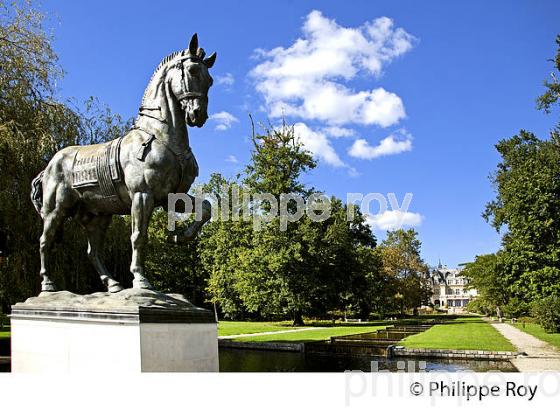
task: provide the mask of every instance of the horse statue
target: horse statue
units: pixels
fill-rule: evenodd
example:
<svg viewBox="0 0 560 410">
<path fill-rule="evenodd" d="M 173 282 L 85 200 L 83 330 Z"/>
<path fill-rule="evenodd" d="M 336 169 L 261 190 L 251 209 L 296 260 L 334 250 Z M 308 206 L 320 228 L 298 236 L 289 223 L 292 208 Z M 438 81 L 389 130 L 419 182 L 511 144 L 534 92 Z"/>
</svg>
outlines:
<svg viewBox="0 0 560 410">
<path fill-rule="evenodd" d="M 57 290 L 49 277 L 48 253 L 65 219 L 74 216 L 85 229 L 88 241 L 87 255 L 110 293 L 120 292 L 124 288 L 110 275 L 100 257 L 105 233 L 114 215 L 131 215 L 131 232 L 132 256 L 130 270 L 134 277 L 133 288 L 151 289 L 150 283 L 144 276 L 144 258 L 148 225 L 154 208 L 160 206 L 167 210 L 168 193 L 187 193 L 198 174 L 198 165 L 189 145 L 187 126 L 202 127 L 207 119 L 208 92 L 213 82 L 208 70 L 215 64 L 216 52 L 206 58 L 204 50 L 198 47 L 197 34 L 193 34 L 188 49 L 172 53 L 163 59 L 154 72 L 144 93 L 134 126 L 122 137 L 105 143 L 86 146 L 69 146 L 57 152 L 45 168 L 32 182 L 32 202 L 44 221 L 40 239 L 41 291 L 50 292 Z M 204 200 L 200 214 L 182 233 L 182 240 L 190 240 L 211 217 L 211 204 Z M 177 203 L 174 211 L 183 212 L 193 210 L 196 198 L 188 194 L 187 199 L 193 204 Z"/>
</svg>

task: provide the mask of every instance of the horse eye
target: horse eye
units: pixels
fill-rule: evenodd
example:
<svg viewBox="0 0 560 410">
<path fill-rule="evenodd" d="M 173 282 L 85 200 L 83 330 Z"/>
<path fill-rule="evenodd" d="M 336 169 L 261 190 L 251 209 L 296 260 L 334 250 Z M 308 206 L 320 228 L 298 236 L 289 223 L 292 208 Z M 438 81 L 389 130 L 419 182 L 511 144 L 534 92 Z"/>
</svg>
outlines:
<svg viewBox="0 0 560 410">
<path fill-rule="evenodd" d="M 199 70 L 200 71 L 198 66 L 194 65 L 190 66 L 189 65 L 188 70 L 189 74 L 194 75 L 198 74 Z"/>
</svg>

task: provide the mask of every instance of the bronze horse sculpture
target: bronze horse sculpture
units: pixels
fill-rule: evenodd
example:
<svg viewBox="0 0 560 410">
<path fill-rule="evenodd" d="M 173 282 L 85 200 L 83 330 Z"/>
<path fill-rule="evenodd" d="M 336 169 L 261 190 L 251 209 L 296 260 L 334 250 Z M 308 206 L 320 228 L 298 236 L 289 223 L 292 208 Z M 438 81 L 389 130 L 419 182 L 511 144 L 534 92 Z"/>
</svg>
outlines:
<svg viewBox="0 0 560 410">
<path fill-rule="evenodd" d="M 88 241 L 88 256 L 109 292 L 120 292 L 123 288 L 109 273 L 99 255 L 104 239 L 104 235 L 114 215 L 131 215 L 131 232 L 132 255 L 130 270 L 134 277 L 133 288 L 152 289 L 144 274 L 144 257 L 148 225 L 154 208 L 160 206 L 167 210 L 168 193 L 187 193 L 198 173 L 198 166 L 189 145 L 187 126 L 202 127 L 207 119 L 208 91 L 213 81 L 208 71 L 215 63 L 216 53 L 206 58 L 204 50 L 198 47 L 198 37 L 194 34 L 187 49 L 173 53 L 163 59 L 154 72 L 145 91 L 135 124 L 124 136 L 106 143 L 86 146 L 69 146 L 56 153 L 47 166 L 32 182 L 32 202 L 44 221 L 40 244 L 41 272 L 41 290 L 47 292 L 57 290 L 49 277 L 48 253 L 63 222 L 70 217 L 75 217 L 86 230 Z M 183 241 L 194 237 L 211 215 L 210 202 L 202 201 L 201 217 L 190 224 L 183 234 Z M 175 211 L 182 212 L 195 207 L 177 203 Z M 194 203 L 196 199 L 189 195 L 188 199 Z"/>
</svg>

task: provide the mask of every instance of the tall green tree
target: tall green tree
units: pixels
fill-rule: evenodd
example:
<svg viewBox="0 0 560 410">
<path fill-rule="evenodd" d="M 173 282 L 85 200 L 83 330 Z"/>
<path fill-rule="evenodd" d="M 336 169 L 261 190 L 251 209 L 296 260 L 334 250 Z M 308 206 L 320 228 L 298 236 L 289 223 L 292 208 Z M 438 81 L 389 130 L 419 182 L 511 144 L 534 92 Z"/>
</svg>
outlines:
<svg viewBox="0 0 560 410">
<path fill-rule="evenodd" d="M 414 310 L 423 304 L 427 304 L 430 296 L 429 287 L 425 279 L 428 268 L 421 256 L 421 242 L 418 237 L 418 233 L 413 229 L 396 229 L 398 230 L 388 231 L 386 239 L 379 245 L 384 272 L 390 279 L 391 286 L 387 289 L 393 289 L 393 293 L 394 302 L 398 307 L 402 315 L 408 309 Z"/>
<path fill-rule="evenodd" d="M 558 218 L 560 208 L 560 135 L 554 131 L 548 140 L 542 140 L 527 131 L 522 131 L 517 135 L 501 141 L 495 146 L 503 158 L 492 178 L 497 197 L 487 204 L 484 216 L 498 231 L 503 231 L 502 243 L 503 251 L 500 255 L 510 295 L 529 302 L 553 294 L 560 294 L 560 222 Z"/>
<path fill-rule="evenodd" d="M 560 83 L 559 79 L 560 71 L 560 35 L 556 36 L 557 52 L 556 57 L 552 60 L 554 67 L 554 71 L 550 75 L 550 80 L 547 80 L 543 83 L 547 90 L 542 95 L 537 98 L 537 108 L 546 112 L 550 113 L 554 105 L 558 104 L 560 97 Z"/>
<path fill-rule="evenodd" d="M 7 256 L 0 261 L 0 302 L 4 311 L 12 304 L 35 294 L 39 291 L 39 270 L 38 241 L 42 224 L 29 199 L 30 183 L 56 151 L 68 145 L 98 142 L 113 138 L 127 127 L 123 121 L 93 99 L 86 102 L 81 110 L 56 100 L 56 84 L 63 74 L 51 45 L 51 39 L 44 29 L 42 15 L 27 2 L 6 3 L 0 0 L 0 230 L 7 238 Z M 98 277 L 89 265 L 75 262 L 84 258 L 86 246 L 85 237 L 71 220 L 65 225 L 64 250 L 59 248 L 53 255 L 53 277 L 57 283 L 69 290 L 88 291 L 102 289 Z M 110 258 L 108 266 L 120 273 L 122 269 L 125 251 L 119 247 L 121 240 L 115 240 L 116 236 L 120 237 L 124 225 L 118 221 L 110 230 L 106 243 L 117 245 L 108 251 Z"/>
<path fill-rule="evenodd" d="M 526 304 L 547 298 L 545 297 L 560 297 L 560 222 L 558 218 L 560 207 L 560 136 L 558 124 L 547 139 L 541 139 L 529 131 L 522 130 L 513 137 L 501 140 L 495 145 L 502 158 L 491 178 L 496 194 L 496 198 L 487 204 L 483 216 L 498 232 L 502 232 L 502 249 L 494 256 L 489 255 L 478 257 L 469 270 L 482 290 L 482 295 L 489 301 L 493 297 L 498 308 L 507 302 L 505 309 L 514 315 L 526 310 Z M 549 114 L 558 103 L 560 86 L 558 80 L 560 69 L 560 35 L 556 39 L 558 50 L 553 62 L 555 71 L 551 75 L 551 79 L 545 82 L 546 92 L 537 99 L 537 107 Z"/>
<path fill-rule="evenodd" d="M 490 314 L 497 313 L 498 316 L 502 316 L 504 308 L 508 303 L 510 299 L 508 276 L 501 262 L 499 254 L 488 254 L 476 256 L 475 261 L 467 264 L 461 274 L 469 279 L 469 288 L 477 290 L 477 305 L 483 313 Z"/>
<path fill-rule="evenodd" d="M 261 228 L 253 232 L 252 250 L 244 253 L 241 261 L 244 265 L 243 273 L 239 278 L 239 289 L 244 300 L 251 310 L 258 310 L 270 314 L 274 312 L 291 315 L 295 325 L 303 324 L 302 315 L 311 310 L 311 295 L 317 284 L 315 272 L 307 270 L 308 265 L 304 255 L 306 251 L 300 226 L 305 216 L 296 222 L 289 223 L 285 229 L 281 229 L 279 216 L 274 215 L 268 201 L 261 204 L 255 203 L 254 215 L 272 216 L 268 222 L 262 223 Z M 306 202 L 312 192 L 302 184 L 300 178 L 302 174 L 316 167 L 316 163 L 309 151 L 305 150 L 293 128 L 284 123 L 280 128 L 269 127 L 261 134 L 252 134 L 253 149 L 250 162 L 246 168 L 244 182 L 250 189 L 253 194 L 270 194 L 279 201 L 281 195 L 290 194 L 300 195 Z M 290 201 L 288 210 L 294 213 L 294 202 Z"/>
<path fill-rule="evenodd" d="M 317 221 L 306 215 L 281 227 L 283 222 L 269 202 L 250 201 L 254 218 L 263 217 L 256 230 L 253 221 L 240 220 L 232 221 L 230 212 L 228 220 L 215 220 L 205 227 L 201 240 L 200 252 L 204 267 L 209 273 L 208 292 L 223 314 L 228 317 L 280 318 L 291 317 L 295 325 L 303 324 L 303 315 L 325 316 L 328 311 L 367 315 L 374 307 L 375 292 L 369 290 L 379 285 L 379 262 L 375 248 L 376 240 L 359 211 L 353 221 L 346 220 L 347 208 L 339 199 L 330 198 L 330 217 Z M 253 153 L 242 180 L 245 191 L 252 195 L 271 194 L 278 200 L 284 194 L 297 194 L 307 201 L 316 190 L 301 183 L 301 176 L 316 165 L 310 153 L 303 148 L 293 128 L 285 124 L 277 129 L 265 129 L 265 133 L 253 135 Z M 241 189 L 237 181 L 228 181 L 215 174 L 206 188 L 215 194 L 220 191 L 230 194 L 233 186 Z M 295 202 L 289 202 L 287 208 L 290 213 L 296 212 Z"/>
<path fill-rule="evenodd" d="M 228 207 L 222 212 L 205 225 L 201 235 L 198 250 L 207 279 L 207 289 L 209 301 L 213 303 L 225 318 L 233 319 L 238 318 L 258 317 L 258 313 L 248 311 L 238 290 L 237 279 L 240 272 L 240 262 L 243 252 L 251 248 L 252 244 L 252 223 L 240 217 L 234 219 L 232 207 Z M 209 181 L 203 186 L 203 192 L 212 195 L 219 201 L 213 205 L 221 212 L 226 205 L 223 196 L 232 197 L 233 190 L 243 191 L 241 186 L 236 180 L 228 180 L 219 174 L 212 174 Z"/>
</svg>

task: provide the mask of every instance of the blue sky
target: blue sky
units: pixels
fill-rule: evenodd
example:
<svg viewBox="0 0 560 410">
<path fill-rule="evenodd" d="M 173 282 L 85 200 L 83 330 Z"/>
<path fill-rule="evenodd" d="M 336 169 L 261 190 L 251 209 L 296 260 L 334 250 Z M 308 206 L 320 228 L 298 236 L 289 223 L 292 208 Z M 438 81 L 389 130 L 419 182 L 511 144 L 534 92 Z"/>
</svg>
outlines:
<svg viewBox="0 0 560 410">
<path fill-rule="evenodd" d="M 414 194 L 407 214 L 388 213 L 371 219 L 379 238 L 397 215 L 420 232 L 425 260 L 434 265 L 439 259 L 451 266 L 474 259 L 475 255 L 496 251 L 499 246 L 499 235 L 480 217 L 485 203 L 494 197 L 488 178 L 499 160 L 493 144 L 526 128 L 544 137 L 554 125 L 554 117 L 535 110 L 535 99 L 543 90 L 542 81 L 550 74 L 560 13 L 560 2 L 548 1 L 423 1 L 268 1 L 185 2 L 111 1 L 78 2 L 46 0 L 42 5 L 55 38 L 55 47 L 66 74 L 59 87 L 60 96 L 83 100 L 92 94 L 126 118 L 135 116 L 151 72 L 166 54 L 187 47 L 191 34 L 198 32 L 201 45 L 207 52 L 218 51 L 218 58 L 212 72 L 216 85 L 210 90 L 210 119 L 203 129 L 190 129 L 191 144 L 201 167 L 200 182 L 215 171 L 233 177 L 249 159 L 250 112 L 258 120 L 276 122 L 282 111 L 320 161 L 318 168 L 304 178 L 305 182 L 344 199 L 347 192 L 394 192 L 400 204 L 406 193 Z"/>
</svg>

